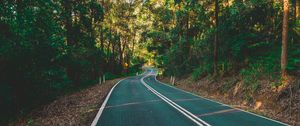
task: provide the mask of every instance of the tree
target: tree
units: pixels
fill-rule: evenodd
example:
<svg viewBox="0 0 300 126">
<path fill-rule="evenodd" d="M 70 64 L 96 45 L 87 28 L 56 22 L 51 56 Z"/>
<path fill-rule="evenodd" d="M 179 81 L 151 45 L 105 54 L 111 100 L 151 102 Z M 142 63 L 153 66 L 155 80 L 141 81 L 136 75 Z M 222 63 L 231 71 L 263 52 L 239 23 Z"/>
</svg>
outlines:
<svg viewBox="0 0 300 126">
<path fill-rule="evenodd" d="M 140 6 L 139 2 L 131 6 L 128 2 L 124 1 L 90 0 L 83 0 L 79 1 L 73 0 L 59 0 L 49 1 L 37 0 L 28 2 L 23 0 L 2 0 L 0 3 L 0 88 L 0 125 L 6 125 L 7 121 L 12 119 L 21 112 L 25 114 L 35 107 L 49 102 L 57 97 L 67 91 L 71 91 L 86 87 L 97 82 L 100 75 L 107 74 L 113 74 L 116 76 L 106 76 L 110 78 L 121 76 L 122 64 L 118 63 L 123 61 L 124 54 L 130 52 L 127 45 L 131 44 L 132 34 L 137 29 L 131 27 L 136 23 L 134 16 L 128 17 L 128 15 L 135 11 Z M 125 60 L 130 61 L 135 57 L 131 56 Z M 129 23 L 128 18 L 130 19 L 132 23 Z M 109 62 L 110 66 L 106 63 Z M 122 14 L 121 16 L 116 14 Z"/>
<path fill-rule="evenodd" d="M 284 0 L 283 3 L 283 8 L 284 6 L 283 12 L 283 16 L 282 33 L 282 43 L 281 60 L 281 74 L 282 78 L 287 78 L 287 70 L 286 70 L 288 59 L 287 51 L 288 37 L 288 23 L 289 15 L 288 17 L 289 13 L 289 0 Z"/>
<path fill-rule="evenodd" d="M 215 18 L 215 30 L 216 28 L 215 34 L 213 48 L 214 46 L 213 53 L 213 61 L 214 75 L 217 75 L 218 73 L 218 25 L 219 21 L 218 17 L 219 13 L 219 4 L 218 0 L 215 0 L 215 14 L 214 12 Z"/>
<path fill-rule="evenodd" d="M 295 6 L 295 17 L 298 18 L 300 17 L 300 1 L 299 0 L 295 0 L 295 4 L 294 2 Z"/>
</svg>

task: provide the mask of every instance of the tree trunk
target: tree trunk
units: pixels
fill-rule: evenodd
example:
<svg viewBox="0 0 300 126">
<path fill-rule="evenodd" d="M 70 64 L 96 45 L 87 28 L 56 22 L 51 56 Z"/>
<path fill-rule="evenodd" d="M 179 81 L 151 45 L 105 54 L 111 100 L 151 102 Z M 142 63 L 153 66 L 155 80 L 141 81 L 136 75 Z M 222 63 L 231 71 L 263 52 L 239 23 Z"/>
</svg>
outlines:
<svg viewBox="0 0 300 126">
<path fill-rule="evenodd" d="M 190 48 L 190 44 L 189 40 L 191 36 L 190 37 L 189 28 L 189 22 L 190 18 L 189 20 L 190 13 L 189 15 L 190 12 L 188 10 L 187 14 L 186 25 L 186 48 L 185 46 L 188 56 L 191 57 L 191 53 L 190 50 L 191 52 Z"/>
<path fill-rule="evenodd" d="M 71 50 L 68 51 L 70 59 L 73 59 L 72 48 L 75 44 L 75 41 L 72 34 L 74 29 L 73 27 L 72 16 L 72 4 L 70 0 L 64 0 L 62 4 L 64 9 L 64 16 L 63 14 L 64 19 L 64 23 L 66 31 L 66 44 L 67 46 L 71 46 Z M 67 65 L 66 63 L 66 68 L 67 74 L 69 78 L 75 86 L 80 84 L 80 77 L 79 72 L 75 69 L 79 69 L 76 67 L 77 65 L 78 64 L 74 65 L 73 63 L 68 63 Z M 72 60 L 70 61 L 72 62 Z"/>
<path fill-rule="evenodd" d="M 112 54 L 111 65 L 111 69 L 113 73 L 117 73 L 115 71 L 115 44 L 112 44 Z"/>
<path fill-rule="evenodd" d="M 63 4 L 65 13 L 64 18 L 65 16 L 65 23 L 67 38 L 66 37 L 67 43 L 67 45 L 73 45 L 74 43 L 74 41 L 72 37 L 72 26 L 73 28 L 72 23 L 72 10 L 71 1 L 69 0 L 64 0 Z"/>
<path fill-rule="evenodd" d="M 133 56 L 135 48 L 135 41 L 136 33 L 134 33 L 132 43 L 132 54 L 131 52 L 132 56 Z"/>
<path fill-rule="evenodd" d="M 287 63 L 287 51 L 288 35 L 288 20 L 289 16 L 288 18 L 289 12 L 289 0 L 284 0 L 284 5 L 283 20 L 283 24 L 282 29 L 283 27 L 282 36 L 282 44 L 281 61 L 281 70 L 282 78 L 287 78 L 287 73 L 286 69 Z"/>
<path fill-rule="evenodd" d="M 100 68 L 101 68 L 100 72 L 100 76 L 104 75 L 104 74 L 106 70 L 106 61 L 104 55 L 104 32 L 103 34 L 104 30 L 103 31 L 104 27 L 104 23 L 103 21 L 100 25 L 99 30 L 100 28 L 100 44 L 101 48 L 100 46 L 101 52 L 101 58 L 102 60 L 100 62 Z M 101 1 L 101 5 L 105 10 L 104 1 L 104 0 Z"/>
<path fill-rule="evenodd" d="M 121 66 L 123 61 L 121 60 L 123 59 L 122 56 L 122 44 L 121 39 L 120 37 L 119 44 L 119 63 Z"/>
<path fill-rule="evenodd" d="M 300 0 L 295 0 L 295 13 L 296 19 L 300 17 Z"/>
<path fill-rule="evenodd" d="M 218 65 L 218 18 L 219 8 L 219 4 L 218 0 L 215 0 L 215 30 L 216 28 L 215 34 L 213 48 L 214 46 L 213 57 L 214 62 L 213 64 L 214 76 L 218 74 L 218 67 L 217 69 Z"/>
<path fill-rule="evenodd" d="M 108 38 L 108 43 L 107 50 L 108 54 L 112 53 L 110 52 L 111 50 L 112 40 L 111 42 L 111 37 Z M 107 64 L 108 70 L 109 71 L 111 71 L 111 66 L 112 62 L 111 59 L 111 55 L 108 55 L 108 60 L 107 58 L 108 62 Z"/>
<path fill-rule="evenodd" d="M 101 47 L 101 51 L 104 52 L 104 40 L 103 27 L 103 23 L 101 24 L 100 33 L 100 37 Z"/>
<path fill-rule="evenodd" d="M 115 42 L 115 39 L 113 39 L 111 38 L 111 41 L 112 41 L 112 58 L 111 58 L 111 69 L 113 73 L 115 73 L 115 43 L 117 43 Z M 110 31 L 111 32 L 111 31 Z M 112 33 L 111 34 L 112 34 Z"/>
<path fill-rule="evenodd" d="M 103 75 L 105 73 L 106 69 L 106 61 L 104 55 L 104 51 L 105 53 L 104 48 L 104 35 L 103 31 L 104 33 L 103 28 L 103 22 L 100 27 L 100 38 L 101 48 L 100 46 L 101 50 L 101 56 L 102 60 L 100 64 L 100 65 L 102 72 L 101 70 L 100 75 Z"/>
<path fill-rule="evenodd" d="M 95 27 L 97 22 L 93 16 L 95 15 L 95 12 L 92 8 L 90 14 L 91 19 L 90 30 L 91 40 L 91 44 L 92 48 L 93 46 L 96 42 L 96 36 L 95 38 L 96 34 L 95 31 Z"/>
<path fill-rule="evenodd" d="M 130 53 L 129 49 L 128 48 L 127 58 L 126 62 L 127 60 L 126 73 L 129 74 L 130 60 L 130 56 L 131 58 Z"/>
</svg>

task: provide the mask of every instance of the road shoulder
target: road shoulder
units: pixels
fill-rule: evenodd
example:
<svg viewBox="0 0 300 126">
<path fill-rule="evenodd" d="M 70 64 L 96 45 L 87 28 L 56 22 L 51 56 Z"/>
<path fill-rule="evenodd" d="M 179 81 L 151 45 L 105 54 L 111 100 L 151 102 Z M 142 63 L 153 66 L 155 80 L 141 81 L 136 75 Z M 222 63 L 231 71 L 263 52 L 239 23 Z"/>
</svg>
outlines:
<svg viewBox="0 0 300 126">
<path fill-rule="evenodd" d="M 276 112 L 275 110 L 271 109 L 262 108 L 258 109 L 255 108 L 256 106 L 252 104 L 244 104 L 243 105 L 244 101 L 238 97 L 232 97 L 234 98 L 229 97 L 225 94 L 226 95 L 217 92 L 217 89 L 213 88 L 212 84 L 208 87 L 203 86 L 206 84 L 201 84 L 200 85 L 198 81 L 192 81 L 188 78 L 182 78 L 178 80 L 177 79 L 175 87 L 186 91 L 191 92 L 200 96 L 224 103 L 239 109 L 246 110 L 259 115 L 262 115 L 275 120 L 278 120 L 285 123 L 292 124 L 290 120 L 289 115 L 282 112 Z M 158 80 L 167 84 L 169 83 L 170 78 L 158 78 Z M 300 122 L 299 118 L 293 118 L 294 125 L 299 125 L 300 123 Z M 296 114 L 292 116 L 299 116 L 298 112 Z"/>
<path fill-rule="evenodd" d="M 49 104 L 35 110 L 34 110 L 29 114 L 9 124 L 11 126 L 15 126 L 36 125 L 55 125 L 59 126 L 68 125 L 89 125 L 91 124 L 99 109 L 106 96 L 110 90 L 117 82 L 122 79 L 114 79 L 107 82 L 101 85 L 98 84 L 83 90 L 67 95 L 61 97 Z"/>
</svg>

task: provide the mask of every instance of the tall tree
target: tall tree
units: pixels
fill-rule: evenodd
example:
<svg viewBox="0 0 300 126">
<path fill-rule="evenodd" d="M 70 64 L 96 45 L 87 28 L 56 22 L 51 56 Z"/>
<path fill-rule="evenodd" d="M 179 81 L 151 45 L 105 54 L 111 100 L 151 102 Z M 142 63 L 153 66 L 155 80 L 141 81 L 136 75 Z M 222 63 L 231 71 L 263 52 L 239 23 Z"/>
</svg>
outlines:
<svg viewBox="0 0 300 126">
<path fill-rule="evenodd" d="M 213 65 L 214 71 L 214 75 L 217 75 L 218 73 L 218 26 L 219 18 L 218 20 L 219 10 L 219 1 L 217 0 L 215 0 L 215 14 L 214 12 L 215 18 L 215 27 L 216 31 L 215 32 L 214 40 L 213 49 L 214 47 L 213 54 L 213 58 L 214 62 Z"/>
<path fill-rule="evenodd" d="M 282 44 L 281 61 L 281 70 L 282 78 L 286 78 L 287 76 L 286 65 L 287 67 L 287 52 L 288 36 L 288 21 L 289 15 L 288 17 L 289 13 L 289 0 L 284 0 L 283 3 L 284 8 L 283 11 L 283 16 L 282 33 Z"/>
<path fill-rule="evenodd" d="M 295 14 L 296 18 L 299 18 L 300 16 L 300 0 L 295 0 Z"/>
<path fill-rule="evenodd" d="M 65 20 L 64 20 L 66 31 L 66 35 L 67 45 L 71 45 L 75 43 L 74 42 L 72 34 L 72 28 L 73 30 L 72 26 L 73 28 L 72 23 L 72 8 L 71 1 L 69 0 L 64 0 L 62 6 L 63 4 L 64 10 L 64 16 L 63 16 Z"/>
</svg>

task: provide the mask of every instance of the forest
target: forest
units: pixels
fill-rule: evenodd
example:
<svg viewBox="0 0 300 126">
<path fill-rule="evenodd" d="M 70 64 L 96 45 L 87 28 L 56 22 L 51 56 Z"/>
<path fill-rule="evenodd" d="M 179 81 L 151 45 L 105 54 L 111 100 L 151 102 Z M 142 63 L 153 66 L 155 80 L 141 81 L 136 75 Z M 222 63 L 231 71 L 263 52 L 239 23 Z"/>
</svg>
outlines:
<svg viewBox="0 0 300 126">
<path fill-rule="evenodd" d="M 153 0 L 19 0 L 0 0 L 0 120 L 0 125 L 4 125 L 19 116 L 25 115 L 33 109 L 48 103 L 61 95 L 80 90 L 95 84 L 105 75 L 106 79 L 110 79 L 132 75 L 140 71 L 144 64 L 155 66 L 160 70 L 163 76 L 174 76 L 178 77 L 189 75 L 195 80 L 207 77 L 214 79 L 231 76 L 238 76 L 244 81 L 244 86 L 252 92 L 259 90 L 260 86 L 259 79 L 267 79 L 271 81 L 270 85 L 279 91 L 290 86 L 292 90 L 299 90 L 299 83 L 291 83 L 300 77 L 300 0 L 294 0 Z"/>
<path fill-rule="evenodd" d="M 52 0 L 48 1 L 42 0 L 1 0 L 0 5 L 0 90 L 0 125 L 4 124 L 13 117 L 27 113 L 32 109 L 55 99 L 57 96 L 81 89 L 98 82 L 99 78 L 106 74 L 106 79 L 109 79 L 127 75 L 136 72 L 143 62 L 141 58 L 133 55 L 134 49 L 136 29 L 134 22 L 135 18 L 131 12 L 135 8 L 129 3 L 118 2 L 117 4 L 107 1 L 85 0 L 80 1 L 70 0 Z M 131 66 L 124 66 L 125 62 Z"/>
</svg>

